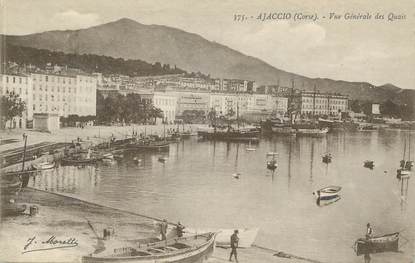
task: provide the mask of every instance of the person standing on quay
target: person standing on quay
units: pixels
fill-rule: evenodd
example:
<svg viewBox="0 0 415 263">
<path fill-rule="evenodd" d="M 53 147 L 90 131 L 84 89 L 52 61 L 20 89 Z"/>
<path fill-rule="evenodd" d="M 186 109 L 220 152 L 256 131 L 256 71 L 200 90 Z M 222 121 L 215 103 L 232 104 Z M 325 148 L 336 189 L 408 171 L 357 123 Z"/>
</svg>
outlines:
<svg viewBox="0 0 415 263">
<path fill-rule="evenodd" d="M 237 255 L 237 249 L 239 240 L 238 235 L 238 230 L 234 230 L 234 233 L 231 235 L 230 240 L 231 251 L 229 259 L 229 261 L 232 261 L 232 255 L 234 255 L 236 262 L 238 262 Z"/>
<path fill-rule="evenodd" d="M 370 223 L 367 223 L 367 224 L 366 239 L 370 239 L 371 238 L 373 233 L 373 229 L 371 227 Z"/>
<path fill-rule="evenodd" d="M 161 224 L 161 238 L 162 240 L 166 240 L 167 236 L 167 230 L 168 226 L 167 221 L 165 218 Z"/>
</svg>

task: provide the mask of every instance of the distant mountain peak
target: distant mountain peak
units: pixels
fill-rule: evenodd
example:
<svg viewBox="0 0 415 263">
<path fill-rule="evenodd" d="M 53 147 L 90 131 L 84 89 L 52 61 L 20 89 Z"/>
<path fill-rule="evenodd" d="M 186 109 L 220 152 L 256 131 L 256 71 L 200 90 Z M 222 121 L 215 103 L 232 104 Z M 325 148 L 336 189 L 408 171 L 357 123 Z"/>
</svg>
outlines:
<svg viewBox="0 0 415 263">
<path fill-rule="evenodd" d="M 347 95 L 351 98 L 355 98 L 382 101 L 394 96 L 399 89 L 393 85 L 389 84 L 373 88 L 372 84 L 364 82 L 353 82 L 320 78 L 313 79 L 304 76 L 278 69 L 257 58 L 242 53 L 224 45 L 208 40 L 197 34 L 187 32 L 180 29 L 167 26 L 142 24 L 130 18 L 122 18 L 114 21 L 89 28 L 62 32 L 54 31 L 22 36 L 7 36 L 4 43 L 67 53 L 104 55 L 116 58 L 137 59 L 152 63 L 159 62 L 165 64 L 175 65 L 180 68 L 189 72 L 199 72 L 217 78 L 244 79 L 256 81 L 258 85 L 274 85 L 278 83 L 281 87 L 291 87 L 294 83 L 295 87 L 313 91 L 315 85 L 320 92 L 328 92 L 341 93 Z"/>
</svg>

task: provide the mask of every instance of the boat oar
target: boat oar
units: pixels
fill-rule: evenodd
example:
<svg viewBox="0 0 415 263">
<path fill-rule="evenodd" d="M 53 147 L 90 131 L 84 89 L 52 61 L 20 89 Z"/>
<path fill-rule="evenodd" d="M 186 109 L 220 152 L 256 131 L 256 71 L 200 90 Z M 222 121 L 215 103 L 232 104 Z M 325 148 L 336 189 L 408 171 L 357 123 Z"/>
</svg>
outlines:
<svg viewBox="0 0 415 263">
<path fill-rule="evenodd" d="M 314 263 L 324 263 L 322 262 L 317 260 L 306 258 L 299 256 L 297 256 L 292 254 L 284 253 L 286 252 L 278 251 L 273 249 L 260 246 L 256 245 L 251 245 L 254 247 L 268 251 L 274 253 L 273 256 L 275 256 L 285 258 L 292 258 L 301 260 Z"/>
<path fill-rule="evenodd" d="M 94 253 L 97 253 L 104 250 L 105 248 L 104 242 L 102 240 L 99 236 L 92 224 L 88 218 L 84 217 L 86 220 L 89 226 L 97 239 L 97 245 Z"/>
</svg>

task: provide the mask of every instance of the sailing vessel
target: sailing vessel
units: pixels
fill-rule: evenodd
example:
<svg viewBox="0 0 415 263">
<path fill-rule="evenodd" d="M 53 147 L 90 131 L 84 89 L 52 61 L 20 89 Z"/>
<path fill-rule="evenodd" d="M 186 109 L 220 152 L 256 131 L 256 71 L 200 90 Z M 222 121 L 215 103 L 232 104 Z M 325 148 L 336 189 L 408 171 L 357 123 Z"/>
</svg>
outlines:
<svg viewBox="0 0 415 263">
<path fill-rule="evenodd" d="M 400 162 L 400 167 L 397 171 L 397 178 L 401 179 L 402 178 L 408 177 L 410 176 L 413 165 L 413 161 L 409 160 L 411 159 L 411 139 L 410 134 L 409 132 L 407 137 L 405 137 L 403 153 L 403 158 Z"/>
<path fill-rule="evenodd" d="M 239 110 L 239 105 L 237 102 L 236 119 L 237 127 L 232 127 L 230 119 L 227 120 L 228 122 L 227 126 L 221 126 L 216 123 L 216 114 L 214 113 L 212 126 L 207 129 L 199 129 L 197 134 L 204 139 L 215 140 L 231 141 L 240 142 L 248 142 L 255 143 L 259 142 L 259 138 L 260 132 L 256 127 L 240 127 Z"/>
<path fill-rule="evenodd" d="M 146 151 L 155 151 L 160 152 L 165 151 L 169 151 L 169 147 L 170 143 L 166 140 L 166 134 L 165 125 L 164 123 L 163 138 L 158 137 L 160 136 L 155 135 L 140 139 L 127 145 L 127 149 L 129 150 Z"/>
<path fill-rule="evenodd" d="M 298 123 L 293 122 L 293 123 L 292 127 L 295 129 L 297 136 L 305 136 L 318 137 L 322 137 L 326 135 L 329 131 L 329 129 L 327 125 L 321 126 L 316 119 L 315 109 L 316 97 L 317 92 L 316 91 L 316 86 L 314 86 L 313 98 L 312 119 L 311 121 L 302 122 Z"/>
</svg>

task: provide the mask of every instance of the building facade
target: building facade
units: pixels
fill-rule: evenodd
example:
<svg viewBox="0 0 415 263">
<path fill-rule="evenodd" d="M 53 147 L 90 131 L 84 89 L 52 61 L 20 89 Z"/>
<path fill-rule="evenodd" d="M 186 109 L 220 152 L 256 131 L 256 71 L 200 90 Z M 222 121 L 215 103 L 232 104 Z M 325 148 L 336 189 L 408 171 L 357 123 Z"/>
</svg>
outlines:
<svg viewBox="0 0 415 263">
<path fill-rule="evenodd" d="M 10 121 L 12 123 L 8 122 L 1 125 L 4 126 L 14 128 L 26 128 L 27 121 L 33 119 L 33 115 L 32 86 L 32 79 L 25 75 L 20 74 L 16 75 L 10 74 L 0 74 L 0 96 L 7 96 L 8 93 L 13 92 L 19 96 L 21 100 L 25 103 L 25 110 L 22 115 L 22 117 L 17 116 Z"/>
<path fill-rule="evenodd" d="M 66 117 L 69 115 L 77 115 L 81 116 L 96 115 L 96 99 L 97 81 L 95 77 L 88 75 L 69 75 L 45 73 L 32 73 L 31 77 L 33 85 L 33 112 L 38 113 L 48 113 Z"/>
<path fill-rule="evenodd" d="M 171 94 L 164 92 L 154 92 L 153 97 L 153 105 L 157 108 L 161 109 L 163 111 L 164 121 L 169 122 L 167 123 L 174 122 L 176 116 L 177 98 Z"/>
<path fill-rule="evenodd" d="M 301 114 L 308 115 L 325 115 L 334 116 L 338 115 L 342 112 L 346 112 L 348 109 L 348 97 L 340 94 L 323 93 L 308 91 L 302 91 L 294 94 L 294 99 L 298 110 Z"/>
</svg>

